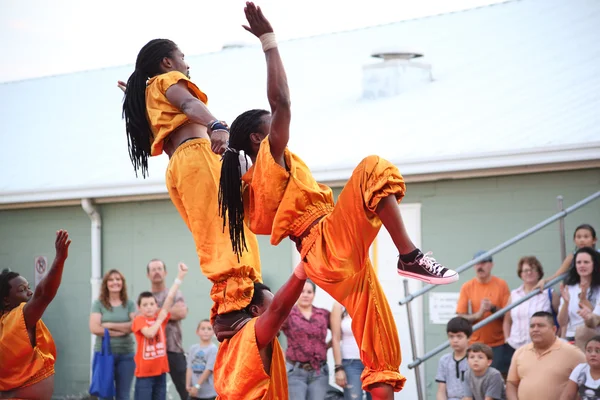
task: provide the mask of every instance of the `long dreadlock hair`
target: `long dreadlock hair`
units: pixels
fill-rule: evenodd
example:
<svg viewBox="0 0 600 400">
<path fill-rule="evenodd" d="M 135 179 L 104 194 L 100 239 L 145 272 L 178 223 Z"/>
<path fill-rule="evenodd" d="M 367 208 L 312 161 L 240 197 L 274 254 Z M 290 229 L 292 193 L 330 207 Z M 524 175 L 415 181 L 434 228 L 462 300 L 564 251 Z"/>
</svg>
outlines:
<svg viewBox="0 0 600 400">
<path fill-rule="evenodd" d="M 175 43 L 167 39 L 154 39 L 147 43 L 140 51 L 137 57 L 134 71 L 129 78 L 123 102 L 123 110 L 122 115 L 125 120 L 128 139 L 128 147 L 130 158 L 137 176 L 140 169 L 144 178 L 148 177 L 148 165 L 147 161 L 151 151 L 151 145 L 152 131 L 146 115 L 145 93 L 147 80 L 152 77 L 161 73 L 160 66 L 162 60 L 166 57 L 170 57 L 172 53 L 177 47 Z"/>
<path fill-rule="evenodd" d="M 11 287 L 9 282 L 20 275 L 19 273 L 11 271 L 10 269 L 4 269 L 0 274 L 0 315 L 6 312 L 5 307 L 5 300 L 9 295 Z"/>
<path fill-rule="evenodd" d="M 229 147 L 232 151 L 226 151 L 223 155 L 218 198 L 220 211 L 220 215 L 223 219 L 223 227 L 224 231 L 228 220 L 230 238 L 234 252 L 240 257 L 244 249 L 247 250 L 244 232 L 244 210 L 242 188 L 242 176 L 240 160 L 238 152 L 243 151 L 246 156 L 252 153 L 250 134 L 260 132 L 263 116 L 269 114 L 267 110 L 254 109 L 245 112 L 237 117 L 230 126 Z"/>
</svg>

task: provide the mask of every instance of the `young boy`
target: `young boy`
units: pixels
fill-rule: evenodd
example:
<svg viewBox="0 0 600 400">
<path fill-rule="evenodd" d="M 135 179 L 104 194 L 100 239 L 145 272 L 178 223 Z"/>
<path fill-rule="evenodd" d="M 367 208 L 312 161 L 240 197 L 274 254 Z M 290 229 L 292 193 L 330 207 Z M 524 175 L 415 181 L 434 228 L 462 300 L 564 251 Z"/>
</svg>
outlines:
<svg viewBox="0 0 600 400">
<path fill-rule="evenodd" d="M 169 367 L 166 349 L 165 327 L 170 317 L 170 310 L 173 305 L 175 296 L 178 289 L 189 268 L 183 263 L 179 263 L 178 275 L 170 289 L 159 313 L 156 300 L 151 292 L 142 292 L 138 298 L 138 306 L 140 314 L 132 321 L 132 331 L 135 335 L 137 343 L 137 350 L 135 356 L 136 367 L 135 372 L 136 380 L 134 396 L 135 400 L 158 399 L 166 399 L 166 373 L 169 372 Z"/>
<path fill-rule="evenodd" d="M 465 374 L 468 369 L 467 354 L 468 342 L 472 332 L 472 327 L 469 321 L 461 317 L 455 317 L 448 322 L 447 327 L 447 335 L 453 352 L 442 356 L 439 361 L 436 377 L 436 382 L 438 382 L 438 390 L 436 396 L 436 400 L 461 400 L 465 395 L 464 385 L 465 379 Z"/>
<path fill-rule="evenodd" d="M 462 400 L 506 400 L 505 385 L 501 373 L 493 367 L 490 367 L 493 357 L 493 353 L 491 347 L 482 343 L 474 343 L 467 349 L 467 356 L 470 369 L 466 372 L 464 385 L 465 395 Z"/>
<path fill-rule="evenodd" d="M 213 370 L 218 348 L 211 340 L 214 336 L 213 328 L 209 320 L 205 319 L 199 323 L 196 333 L 200 337 L 200 342 L 191 346 L 187 355 L 187 360 L 186 383 L 188 392 L 190 396 L 190 400 L 214 400 L 217 395 L 214 388 L 213 377 Z"/>
</svg>

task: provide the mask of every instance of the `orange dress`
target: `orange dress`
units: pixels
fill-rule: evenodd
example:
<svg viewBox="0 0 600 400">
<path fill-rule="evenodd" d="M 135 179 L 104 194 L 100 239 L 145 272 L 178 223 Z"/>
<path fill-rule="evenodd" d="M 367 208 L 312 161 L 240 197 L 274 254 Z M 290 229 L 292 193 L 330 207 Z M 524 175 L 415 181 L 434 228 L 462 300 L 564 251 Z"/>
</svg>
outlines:
<svg viewBox="0 0 600 400">
<path fill-rule="evenodd" d="M 217 399 L 226 400 L 284 400 L 288 398 L 287 376 L 283 352 L 277 338 L 272 341 L 272 357 L 270 375 L 265 371 L 256 341 L 255 326 L 257 318 L 253 318 L 234 336 L 230 339 L 225 339 L 220 345 L 214 367 L 214 381 L 215 389 L 218 394 Z"/>
<path fill-rule="evenodd" d="M 334 206 L 332 191 L 329 187 L 317 183 L 305 163 L 286 148 L 284 157 L 287 169 L 282 167 L 272 158 L 268 138 L 261 143 L 255 163 L 244 176 L 244 203 L 250 229 L 256 233 L 271 234 L 271 243 L 275 245 L 288 236 L 299 237 L 309 227 L 311 232 L 301 242 L 301 257 L 308 262 L 305 266 L 308 277 L 345 307 L 352 319 L 352 327 L 365 367 L 361 378 L 365 389 L 373 383 L 388 383 L 398 392 L 403 387 L 405 379 L 399 372 L 401 353 L 398 334 L 390 307 L 369 259 L 369 248 L 383 224 L 375 212 L 380 199 L 394 194 L 398 202 L 403 198 L 405 191 L 404 181 L 397 168 L 389 162 L 376 156 L 368 156 L 357 166 Z M 319 222 L 310 227 L 319 218 Z"/>
<path fill-rule="evenodd" d="M 186 142 L 178 147 L 170 159 L 166 174 L 166 182 L 170 198 L 193 235 L 202 272 L 213 284 L 210 296 L 215 303 L 211 313 L 211 320 L 218 313 L 224 313 L 242 309 L 250 303 L 253 293 L 253 282 L 262 280 L 261 275 L 258 242 L 255 235 L 247 229 L 245 233 L 248 250 L 238 261 L 237 255 L 233 252 L 228 232 L 223 229 L 223 219 L 219 216 L 218 203 L 218 191 L 221 169 L 220 157 L 212 152 L 209 139 L 197 139 Z M 207 103 L 207 96 L 181 72 L 174 71 L 153 77 L 149 80 L 146 91 L 147 116 L 152 130 L 152 156 L 162 154 L 164 141 L 168 139 L 169 134 L 181 126 L 190 122 L 187 116 L 169 102 L 166 96 L 167 88 L 183 80 L 192 94 L 203 102 Z"/>
<path fill-rule="evenodd" d="M 10 311 L 0 316 L 0 391 L 7 391 L 22 387 L 26 387 L 39 382 L 55 373 L 54 366 L 56 359 L 56 350 L 54 341 L 48 329 L 41 319 L 36 323 L 36 338 L 35 347 L 32 347 L 25 323 L 23 309 L 26 303 L 22 304 Z"/>
</svg>

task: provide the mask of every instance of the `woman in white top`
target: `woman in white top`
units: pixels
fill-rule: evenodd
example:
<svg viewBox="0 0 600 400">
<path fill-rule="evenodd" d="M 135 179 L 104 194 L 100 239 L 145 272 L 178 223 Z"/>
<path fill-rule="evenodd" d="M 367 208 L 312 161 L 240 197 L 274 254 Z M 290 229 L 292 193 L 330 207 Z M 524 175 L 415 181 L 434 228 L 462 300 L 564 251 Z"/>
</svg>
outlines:
<svg viewBox="0 0 600 400">
<path fill-rule="evenodd" d="M 505 315 L 503 326 L 504 335 L 513 352 L 520 347 L 531 342 L 529 331 L 529 324 L 531 316 L 536 312 L 543 311 L 551 312 L 551 304 L 550 299 L 546 291 L 543 291 L 517 306 Z M 528 294 L 533 290 L 544 274 L 542 266 L 539 260 L 533 256 L 525 256 L 520 259 L 518 263 L 517 273 L 523 284 L 516 289 L 511 291 L 510 303 L 516 302 Z"/>
<path fill-rule="evenodd" d="M 360 359 L 360 352 L 353 334 L 351 327 L 352 320 L 342 305 L 338 303 L 334 303 L 333 308 L 330 314 L 330 326 L 332 334 L 332 344 L 335 366 L 335 383 L 344 389 L 344 400 L 356 399 L 361 400 L 364 394 L 362 387 L 361 375 L 364 369 L 364 366 Z M 371 400 L 371 394 L 367 392 L 366 399 Z"/>
<path fill-rule="evenodd" d="M 565 338 L 570 341 L 574 341 L 575 332 L 577 327 L 584 324 L 584 319 L 579 315 L 578 311 L 584 306 L 592 310 L 594 314 L 600 314 L 600 307 L 598 306 L 600 299 L 600 271 L 597 266 L 592 262 L 582 262 L 588 260 L 582 256 L 578 258 L 580 253 L 592 252 L 595 250 L 588 248 L 578 249 L 575 255 L 575 268 L 571 268 L 564 282 L 565 286 L 561 290 L 561 303 L 558 317 L 558 321 L 561 327 L 566 326 L 566 331 Z"/>
</svg>

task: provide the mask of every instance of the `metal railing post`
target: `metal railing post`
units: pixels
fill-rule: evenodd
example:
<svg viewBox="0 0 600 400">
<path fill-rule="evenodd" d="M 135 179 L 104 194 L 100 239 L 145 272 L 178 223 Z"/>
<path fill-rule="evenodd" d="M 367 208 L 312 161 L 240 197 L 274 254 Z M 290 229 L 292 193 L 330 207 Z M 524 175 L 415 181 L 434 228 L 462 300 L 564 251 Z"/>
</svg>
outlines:
<svg viewBox="0 0 600 400">
<path fill-rule="evenodd" d="M 407 313 L 409 329 L 412 353 L 414 358 L 417 353 L 416 343 L 411 306 L 410 304 L 407 304 Z M 415 377 L 417 385 L 417 392 L 419 400 L 424 400 L 422 383 L 420 373 L 420 369 L 418 366 L 414 369 L 415 373 Z M 407 296 L 409 289 L 408 284 L 408 280 L 404 278 L 403 282 L 404 286 L 404 292 Z"/>
<path fill-rule="evenodd" d="M 501 317 L 512 309 L 536 295 L 540 293 L 540 289 L 535 289 L 520 299 L 508 305 L 474 325 L 473 328 L 473 332 L 495 320 Z M 408 365 L 408 368 L 414 368 L 421 364 L 445 349 L 451 345 L 446 341 L 424 355 L 415 359 L 412 363 Z M 545 291 L 566 277 L 568 273 L 565 273 L 549 281 L 545 286 Z"/>
<path fill-rule="evenodd" d="M 565 218 L 561 217 L 559 220 L 559 241 L 561 258 L 560 260 L 561 264 L 566 257 L 566 250 L 565 227 Z M 558 211 L 564 211 L 564 207 L 563 196 L 559 195 L 557 198 Z"/>
<path fill-rule="evenodd" d="M 470 268 L 482 260 L 491 256 L 520 241 L 570 213 L 595 200 L 600 198 L 600 190 L 564 210 L 554 215 L 499 245 L 478 257 L 456 268 L 456 271 L 460 273 Z M 400 306 L 401 305 L 405 304 L 426 293 L 439 285 L 429 284 L 414 293 L 407 296 L 399 301 Z"/>
</svg>

